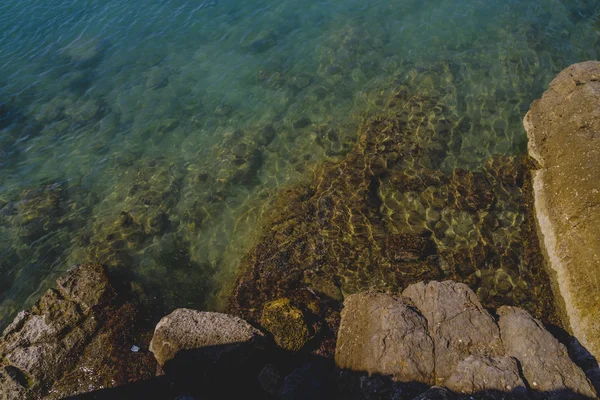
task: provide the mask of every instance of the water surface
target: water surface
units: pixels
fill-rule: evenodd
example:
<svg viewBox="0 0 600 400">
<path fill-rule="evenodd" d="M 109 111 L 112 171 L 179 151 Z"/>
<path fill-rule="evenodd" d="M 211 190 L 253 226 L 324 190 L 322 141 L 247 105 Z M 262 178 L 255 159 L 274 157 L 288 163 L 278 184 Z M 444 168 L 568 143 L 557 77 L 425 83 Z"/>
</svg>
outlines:
<svg viewBox="0 0 600 400">
<path fill-rule="evenodd" d="M 444 129 L 448 145 L 434 156 L 438 170 L 448 174 L 458 167 L 477 172 L 493 156 L 522 154 L 527 146 L 521 118 L 558 71 L 575 62 L 597 58 L 600 51 L 600 7 L 593 1 L 523 1 L 445 0 L 430 2 L 403 0 L 392 2 L 356 0 L 302 1 L 67 0 L 57 3 L 44 0 L 5 0 L 0 8 L 0 326 L 41 294 L 55 277 L 73 264 L 88 261 L 103 262 L 133 280 L 140 295 L 167 308 L 180 306 L 220 308 L 216 297 L 222 285 L 230 282 L 243 255 L 257 242 L 267 203 L 284 188 L 310 181 L 320 164 L 340 161 L 354 146 L 359 126 L 366 116 L 378 113 L 385 93 L 406 82 L 418 82 L 423 72 L 439 71 L 445 91 L 441 104 L 456 122 Z"/>
</svg>

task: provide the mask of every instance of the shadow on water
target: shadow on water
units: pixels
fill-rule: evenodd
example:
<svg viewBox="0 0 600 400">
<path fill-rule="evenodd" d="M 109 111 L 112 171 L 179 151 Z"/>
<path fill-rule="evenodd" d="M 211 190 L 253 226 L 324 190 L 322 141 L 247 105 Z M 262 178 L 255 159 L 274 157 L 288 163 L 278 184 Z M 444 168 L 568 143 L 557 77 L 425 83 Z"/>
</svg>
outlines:
<svg viewBox="0 0 600 400">
<path fill-rule="evenodd" d="M 333 360 L 321 356 L 255 348 L 251 349 L 246 345 L 237 343 L 223 346 L 212 346 L 181 353 L 164 367 L 165 373 L 152 379 L 133 383 L 110 389 L 104 389 L 66 398 L 71 400 L 104 399 L 215 399 L 238 398 L 263 399 L 377 399 L 415 399 L 429 389 L 429 385 L 418 382 L 393 382 L 390 377 L 374 374 L 370 376 L 364 372 L 337 369 Z M 528 395 L 518 388 L 510 392 L 488 390 L 468 395 L 436 395 L 430 391 L 424 399 L 513 399 L 531 398 L 536 399 L 588 399 L 570 390 L 543 392 L 534 391 L 528 387 Z M 206 361 L 219 359 L 216 365 L 214 361 Z"/>
</svg>

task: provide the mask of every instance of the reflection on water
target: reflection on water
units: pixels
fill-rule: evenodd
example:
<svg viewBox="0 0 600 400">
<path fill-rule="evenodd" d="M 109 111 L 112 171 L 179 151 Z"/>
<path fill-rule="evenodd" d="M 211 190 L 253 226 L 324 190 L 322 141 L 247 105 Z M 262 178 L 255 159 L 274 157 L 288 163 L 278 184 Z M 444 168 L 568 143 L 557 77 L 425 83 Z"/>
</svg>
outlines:
<svg viewBox="0 0 600 400">
<path fill-rule="evenodd" d="M 368 254 L 386 254 L 397 274 L 412 274 L 423 261 L 407 262 L 402 254 L 424 241 L 442 255 L 423 277 L 448 270 L 480 287 L 480 296 L 527 303 L 529 288 L 522 283 L 532 264 L 517 262 L 525 222 L 520 185 L 504 183 L 522 176 L 515 156 L 524 152 L 526 139 L 520 122 L 527 108 L 559 70 L 574 62 L 599 56 L 600 7 L 591 1 L 482 1 L 468 0 L 369 2 L 363 0 L 318 2 L 308 1 L 126 1 L 67 0 L 51 6 L 40 0 L 7 0 L 0 7 L 0 326 L 45 289 L 52 278 L 73 264 L 90 260 L 104 262 L 133 281 L 142 298 L 167 309 L 175 306 L 218 307 L 222 283 L 228 285 L 245 253 L 251 260 L 263 239 L 260 227 L 271 226 L 282 190 L 297 191 L 339 172 L 346 183 L 332 186 L 338 197 L 319 196 L 318 209 L 330 218 L 350 218 L 314 233 L 322 236 L 338 225 L 354 230 L 351 235 L 371 235 L 380 248 L 368 249 Z M 395 168 L 375 187 L 366 184 L 364 172 L 357 180 L 332 165 L 354 164 L 364 144 L 357 136 L 374 116 L 401 109 L 406 99 L 412 99 L 405 115 L 391 120 L 409 122 L 391 155 L 381 149 L 367 153 L 369 168 Z M 386 285 L 403 284 L 387 277 L 382 270 L 339 270 L 354 263 L 341 251 L 336 275 L 345 291 L 384 280 Z M 480 193 L 462 205 L 455 195 L 473 191 Z M 363 189 L 372 203 L 353 202 Z M 355 206 L 378 211 L 376 216 L 362 214 Z M 347 191 L 346 209 L 340 210 L 341 191 Z M 332 247 L 338 246 L 347 237 L 337 232 Z M 461 249 L 460 262 L 447 249 Z M 403 104 L 389 105 L 391 97 Z M 400 255 L 388 254 L 396 246 Z M 386 138 L 378 133 L 376 143 Z"/>
</svg>

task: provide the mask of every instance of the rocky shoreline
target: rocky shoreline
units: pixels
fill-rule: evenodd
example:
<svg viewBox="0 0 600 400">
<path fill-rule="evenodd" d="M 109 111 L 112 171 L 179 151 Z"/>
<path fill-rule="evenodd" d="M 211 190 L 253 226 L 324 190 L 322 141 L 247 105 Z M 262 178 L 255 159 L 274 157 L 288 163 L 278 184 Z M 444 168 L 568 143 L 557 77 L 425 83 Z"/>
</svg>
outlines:
<svg viewBox="0 0 600 400">
<path fill-rule="evenodd" d="M 225 314 L 180 308 L 158 321 L 118 268 L 91 263 L 74 266 L 28 310 L 19 313 L 0 338 L 0 400 L 82 398 L 227 398 L 240 397 L 275 399 L 526 399 L 597 398 L 600 385 L 598 358 L 598 258 L 597 221 L 598 183 L 590 178 L 598 168 L 597 119 L 599 62 L 573 65 L 558 76 L 542 99 L 534 104 L 524 123 L 530 137 L 530 152 L 539 165 L 524 157 L 494 157 L 479 171 L 439 171 L 436 154 L 448 149 L 452 140 L 438 132 L 462 121 L 444 107 L 435 95 L 420 93 L 421 85 L 433 85 L 442 97 L 444 90 L 442 75 L 452 76 L 449 70 L 424 71 L 411 88 L 402 85 L 391 95 L 383 113 L 365 119 L 354 148 L 338 163 L 326 163 L 316 172 L 314 182 L 285 190 L 269 204 L 274 213 L 265 218 L 262 237 L 244 258 Z M 546 269 L 542 249 L 551 268 Z"/>
<path fill-rule="evenodd" d="M 310 346 L 311 325 L 287 298 L 263 309 L 265 326 L 255 326 L 233 315 L 179 308 L 163 318 L 156 326 L 145 331 L 133 304 L 122 300 L 101 265 L 87 264 L 75 268 L 29 310 L 21 312 L 0 339 L 1 368 L 0 377 L 0 399 L 59 399 L 94 392 L 98 398 L 119 398 L 119 392 L 101 391 L 112 387 L 122 391 L 136 384 L 134 398 L 148 398 L 143 385 L 151 385 L 154 394 L 172 398 L 185 395 L 189 398 L 226 398 L 243 393 L 269 399 L 388 399 L 483 398 L 514 399 L 537 398 L 597 398 L 595 390 L 582 369 L 572 361 L 566 347 L 547 331 L 540 322 L 520 308 L 504 306 L 490 313 L 484 309 L 474 292 L 466 285 L 450 281 L 413 284 L 406 288 L 402 296 L 373 292 L 364 292 L 347 297 L 344 302 L 333 360 L 317 356 Z"/>
</svg>

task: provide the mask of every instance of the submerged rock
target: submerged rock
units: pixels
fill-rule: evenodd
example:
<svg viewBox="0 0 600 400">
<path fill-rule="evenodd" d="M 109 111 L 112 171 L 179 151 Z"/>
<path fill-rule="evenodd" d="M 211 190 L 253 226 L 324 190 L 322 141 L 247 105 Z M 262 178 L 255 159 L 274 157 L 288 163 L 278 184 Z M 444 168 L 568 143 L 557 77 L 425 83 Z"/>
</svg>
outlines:
<svg viewBox="0 0 600 400">
<path fill-rule="evenodd" d="M 598 230 L 600 226 L 600 137 L 600 63 L 591 61 L 573 65 L 561 72 L 552 82 L 542 98 L 533 103 L 523 122 L 529 138 L 528 149 L 530 154 L 539 164 L 539 169 L 534 171 L 533 186 L 537 221 L 541 235 L 541 243 L 546 252 L 549 263 L 556 273 L 556 278 L 574 334 L 580 341 L 596 358 L 600 358 L 600 245 Z"/>
<path fill-rule="evenodd" d="M 415 398 L 414 400 L 452 400 L 456 398 L 453 393 L 447 389 L 443 387 L 434 386 L 429 389 L 425 392 Z"/>
<path fill-rule="evenodd" d="M 453 69 L 444 64 L 436 68 L 417 70 L 410 80 L 400 80 L 376 99 L 375 104 L 385 104 L 378 114 L 367 115 L 360 127 L 354 147 L 334 162 L 325 163 L 316 169 L 313 182 L 300 184 L 281 191 L 264 207 L 260 237 L 242 260 L 229 306 L 231 312 L 253 322 L 259 322 L 264 304 L 282 297 L 287 297 L 304 309 L 309 307 L 304 297 L 306 289 L 314 290 L 320 303 L 332 308 L 339 308 L 342 297 L 370 289 L 395 292 L 413 283 L 425 280 L 453 279 L 477 288 L 483 304 L 488 307 L 510 304 L 522 305 L 544 320 L 560 325 L 552 299 L 550 283 L 541 259 L 535 256 L 539 251 L 533 215 L 528 207 L 527 162 L 525 157 L 492 157 L 479 171 L 441 167 L 452 141 L 451 129 L 471 129 L 470 124 L 457 117 L 447 105 L 447 98 L 452 92 Z M 338 132 L 330 126 L 312 120 L 315 143 L 329 150 L 340 150 Z"/>
<path fill-rule="evenodd" d="M 293 351 L 299 351 L 310 340 L 312 333 L 310 328 L 307 323 L 304 313 L 298 308 L 291 304 L 290 300 L 284 298 L 267 303 L 264 308 L 261 319 L 261 325 L 272 334 L 277 345 L 286 350 Z"/>
<path fill-rule="evenodd" d="M 19 201 L 15 204 L 16 214 L 13 220 L 19 228 L 19 235 L 28 240 L 34 240 L 57 229 L 61 222 L 61 218 L 65 210 L 64 200 L 65 192 L 63 185 L 56 183 L 25 190 L 21 193 Z"/>
</svg>

